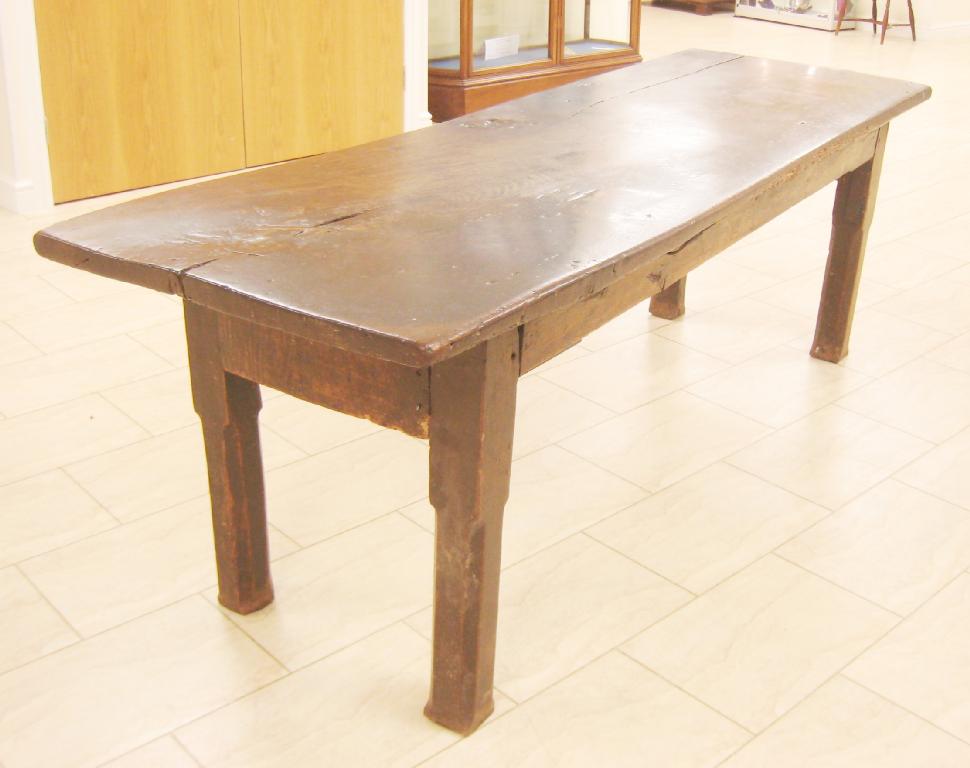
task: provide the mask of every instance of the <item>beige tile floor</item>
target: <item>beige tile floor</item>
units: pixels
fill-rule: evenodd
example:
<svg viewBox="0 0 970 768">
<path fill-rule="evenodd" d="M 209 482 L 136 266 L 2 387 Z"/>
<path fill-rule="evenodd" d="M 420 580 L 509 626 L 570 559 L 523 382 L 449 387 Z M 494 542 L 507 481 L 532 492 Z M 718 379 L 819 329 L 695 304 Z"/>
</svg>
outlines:
<svg viewBox="0 0 970 768">
<path fill-rule="evenodd" d="M 0 767 L 5 768 L 251 768 L 325 766 L 657 766 L 661 768 L 953 768 L 970 765 L 970 391 L 970 54 L 970 36 L 909 41 L 902 30 L 880 47 L 865 30 L 833 35 L 718 15 L 710 18 L 645 8 L 643 47 L 649 57 L 691 46 L 729 50 L 923 80 L 935 86 L 934 99 L 893 126 L 850 358 L 837 367 L 806 356 L 821 277 L 832 189 L 823 191 L 690 276 L 687 317 L 669 324 L 636 308 L 523 380 L 504 555 L 495 716 L 465 741 L 420 716 L 428 680 L 433 517 L 426 499 L 425 444 L 267 391 L 262 417 L 278 603 L 253 617 L 226 616 L 217 606 L 199 433 L 190 405 L 179 304 L 166 297 L 60 267 L 33 256 L 29 236 L 46 223 L 126 197 L 76 203 L 34 218 L 0 212 L 0 601 Z"/>
</svg>

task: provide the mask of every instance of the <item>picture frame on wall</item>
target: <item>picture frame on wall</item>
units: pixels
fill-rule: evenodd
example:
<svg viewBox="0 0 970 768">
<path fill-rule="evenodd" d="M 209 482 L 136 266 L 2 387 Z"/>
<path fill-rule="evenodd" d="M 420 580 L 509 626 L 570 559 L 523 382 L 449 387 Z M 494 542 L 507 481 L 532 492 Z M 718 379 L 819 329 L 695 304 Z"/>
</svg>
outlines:
<svg viewBox="0 0 970 768">
<path fill-rule="evenodd" d="M 840 0 L 736 0 L 735 16 L 745 17 L 832 31 L 836 28 Z M 856 16 L 853 5 L 858 5 L 860 0 L 845 0 L 848 6 L 845 17 Z M 842 26 L 843 30 L 854 28 L 855 23 L 846 21 Z"/>
</svg>

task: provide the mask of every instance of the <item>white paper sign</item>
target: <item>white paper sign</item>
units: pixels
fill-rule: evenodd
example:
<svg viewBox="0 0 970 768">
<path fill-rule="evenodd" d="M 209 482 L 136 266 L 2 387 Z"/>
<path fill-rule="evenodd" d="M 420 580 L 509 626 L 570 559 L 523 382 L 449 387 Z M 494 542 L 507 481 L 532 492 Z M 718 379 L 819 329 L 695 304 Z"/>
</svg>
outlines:
<svg viewBox="0 0 970 768">
<path fill-rule="evenodd" d="M 486 61 L 518 55 L 519 45 L 520 38 L 519 34 L 515 34 L 499 37 L 489 38 L 484 41 L 484 60 Z"/>
</svg>

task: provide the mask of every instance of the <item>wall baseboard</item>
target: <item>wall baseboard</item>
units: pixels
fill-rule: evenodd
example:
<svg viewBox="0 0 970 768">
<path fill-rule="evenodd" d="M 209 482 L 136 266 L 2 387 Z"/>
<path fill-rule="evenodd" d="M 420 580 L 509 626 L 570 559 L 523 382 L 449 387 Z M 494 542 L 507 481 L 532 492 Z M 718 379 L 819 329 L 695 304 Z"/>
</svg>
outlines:
<svg viewBox="0 0 970 768">
<path fill-rule="evenodd" d="M 44 191 L 38 189 L 32 180 L 17 180 L 5 175 L 0 175 L 0 208 L 8 209 L 17 213 L 26 214 L 40 213 L 52 210 L 53 206 Z"/>
</svg>

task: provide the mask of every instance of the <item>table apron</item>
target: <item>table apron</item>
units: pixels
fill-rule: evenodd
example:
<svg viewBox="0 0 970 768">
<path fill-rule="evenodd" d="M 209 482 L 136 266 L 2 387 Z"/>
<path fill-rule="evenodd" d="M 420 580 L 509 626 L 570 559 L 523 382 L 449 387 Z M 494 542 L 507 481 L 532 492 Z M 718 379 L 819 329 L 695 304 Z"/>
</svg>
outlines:
<svg viewBox="0 0 970 768">
<path fill-rule="evenodd" d="M 219 333 L 219 352 L 224 370 L 244 378 L 290 394 L 307 401 L 422 438 L 429 435 L 430 388 L 428 367 L 414 368 L 338 348 L 186 302 L 196 312 L 204 312 L 210 315 L 209 322 L 217 322 Z"/>
<path fill-rule="evenodd" d="M 693 234 L 675 249 L 658 254 L 604 286 L 594 288 L 577 302 L 566 307 L 526 322 L 522 327 L 521 369 L 524 373 L 553 358 L 605 323 L 684 277 L 695 268 L 807 197 L 871 160 L 876 150 L 877 136 L 881 127 L 877 126 L 872 131 L 852 140 L 830 152 L 806 158 L 770 184 L 732 202 L 711 222 L 701 223 Z M 824 259 L 820 256 L 820 267 L 824 266 Z"/>
</svg>

